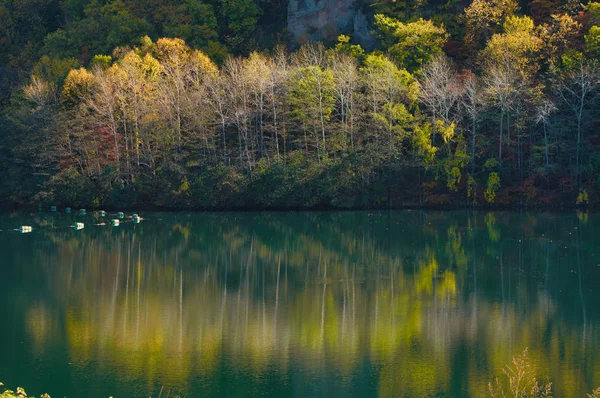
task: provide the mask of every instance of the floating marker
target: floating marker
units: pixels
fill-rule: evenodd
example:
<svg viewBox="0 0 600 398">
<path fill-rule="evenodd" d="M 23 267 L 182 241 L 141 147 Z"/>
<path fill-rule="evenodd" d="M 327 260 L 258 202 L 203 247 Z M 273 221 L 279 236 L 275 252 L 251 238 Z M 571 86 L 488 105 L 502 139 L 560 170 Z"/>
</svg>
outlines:
<svg viewBox="0 0 600 398">
<path fill-rule="evenodd" d="M 86 210 L 84 209 L 80 209 L 79 212 L 80 215 L 86 215 Z"/>
<path fill-rule="evenodd" d="M 30 226 L 21 226 L 19 229 L 20 232 L 23 233 L 28 233 L 32 232 L 32 227 Z"/>
<path fill-rule="evenodd" d="M 98 213 L 100 217 L 104 217 L 106 216 L 106 212 L 103 210 L 99 211 Z"/>
<path fill-rule="evenodd" d="M 65 210 L 66 213 L 69 214 L 70 214 L 72 209 L 69 207 L 68 206 Z"/>
<path fill-rule="evenodd" d="M 134 215 L 133 218 L 133 222 L 137 224 L 140 223 L 141 219 L 138 215 Z"/>
<path fill-rule="evenodd" d="M 123 219 L 124 217 L 124 213 L 122 212 L 118 212 L 118 217 L 119 219 Z"/>
<path fill-rule="evenodd" d="M 80 230 L 84 228 L 84 223 L 80 223 L 78 222 L 76 223 L 72 226 L 72 227 L 76 229 L 76 230 Z"/>
<path fill-rule="evenodd" d="M 50 210 L 52 211 L 50 212 L 57 212 L 57 207 L 55 206 L 51 206 Z"/>
<path fill-rule="evenodd" d="M 112 220 L 111 221 L 111 225 L 114 226 L 119 226 L 120 222 L 118 219 L 114 219 Z"/>
</svg>

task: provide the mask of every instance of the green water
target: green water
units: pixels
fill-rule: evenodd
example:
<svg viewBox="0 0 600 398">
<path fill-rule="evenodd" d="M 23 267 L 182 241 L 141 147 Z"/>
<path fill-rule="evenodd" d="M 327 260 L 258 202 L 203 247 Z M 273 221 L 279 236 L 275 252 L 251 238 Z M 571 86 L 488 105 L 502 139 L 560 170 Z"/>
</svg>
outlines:
<svg viewBox="0 0 600 398">
<path fill-rule="evenodd" d="M 527 346 L 540 381 L 553 381 L 555 397 L 582 397 L 600 383 L 600 214 L 564 214 L 400 211 L 394 212 L 276 213 L 145 213 L 139 225 L 126 220 L 118 227 L 93 226 L 94 214 L 0 214 L 0 280 L 3 286 L 0 307 L 0 380 L 13 388 L 22 384 L 30 395 L 48 392 L 53 397 L 154 397 L 180 394 L 189 397 L 445 397 L 486 396 L 488 381 L 502 374 L 502 366 Z M 33 233 L 23 234 L 10 230 L 21 225 L 33 225 Z M 67 227 L 77 220 L 87 224 L 79 232 Z"/>
</svg>

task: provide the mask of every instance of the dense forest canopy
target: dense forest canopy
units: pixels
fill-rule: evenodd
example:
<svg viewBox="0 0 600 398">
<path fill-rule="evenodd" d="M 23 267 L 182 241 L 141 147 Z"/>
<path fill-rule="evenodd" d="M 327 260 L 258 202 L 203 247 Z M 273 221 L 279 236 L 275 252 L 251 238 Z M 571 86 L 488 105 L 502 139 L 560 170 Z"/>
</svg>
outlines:
<svg viewBox="0 0 600 398">
<path fill-rule="evenodd" d="M 454 0 L 358 2 L 370 15 L 379 47 L 370 53 L 343 34 L 333 43 L 291 43 L 285 28 L 286 2 L 279 0 L 94 1 L 75 0 L 0 0 L 1 139 L 0 144 L 0 200 L 14 204 L 48 203 L 76 206 L 157 206 L 173 208 L 221 208 L 388 207 L 408 205 L 496 205 L 595 206 L 600 194 L 600 2 L 579 3 L 571 1 Z"/>
</svg>

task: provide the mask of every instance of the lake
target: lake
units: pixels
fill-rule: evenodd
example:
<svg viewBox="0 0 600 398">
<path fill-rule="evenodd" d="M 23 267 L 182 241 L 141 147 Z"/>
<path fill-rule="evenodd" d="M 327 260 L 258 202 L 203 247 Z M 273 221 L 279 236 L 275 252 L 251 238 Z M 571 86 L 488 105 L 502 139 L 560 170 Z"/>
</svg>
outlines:
<svg viewBox="0 0 600 398">
<path fill-rule="evenodd" d="M 384 211 L 380 212 L 143 213 L 139 225 L 125 219 L 118 227 L 92 225 L 102 219 L 90 212 L 85 216 L 49 213 L 0 213 L 0 280 L 3 286 L 0 307 L 0 380 L 10 387 L 23 386 L 29 395 L 47 392 L 53 397 L 253 397 L 486 397 L 488 382 L 502 375 L 502 367 L 527 347 L 540 381 L 552 381 L 555 397 L 583 397 L 600 383 L 600 215 L 581 213 Z M 34 232 L 22 234 L 11 229 L 30 224 Z M 86 223 L 83 230 L 68 228 L 76 221 Z"/>
</svg>

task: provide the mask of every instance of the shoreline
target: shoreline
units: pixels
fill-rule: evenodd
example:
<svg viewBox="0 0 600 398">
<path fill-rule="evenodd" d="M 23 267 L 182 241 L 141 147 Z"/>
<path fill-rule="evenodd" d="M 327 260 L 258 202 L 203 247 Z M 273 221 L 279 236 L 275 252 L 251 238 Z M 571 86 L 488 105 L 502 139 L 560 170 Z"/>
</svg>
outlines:
<svg viewBox="0 0 600 398">
<path fill-rule="evenodd" d="M 139 205 L 127 205 L 119 207 L 111 206 L 94 207 L 90 206 L 72 207 L 73 215 L 80 209 L 85 209 L 90 212 L 103 210 L 114 212 L 122 211 L 133 212 L 141 212 L 145 211 L 175 213 L 189 212 L 238 213 L 242 212 L 255 213 L 280 212 L 325 212 L 384 211 L 441 211 L 446 212 L 471 210 L 481 212 L 531 211 L 538 212 L 571 213 L 575 212 L 596 213 L 600 212 L 599 205 L 577 206 L 505 205 L 427 205 L 409 204 L 400 206 L 372 207 L 336 207 L 332 206 L 296 207 L 253 207 L 249 206 L 229 207 L 184 207 L 145 205 Z M 31 211 L 52 213 L 50 210 L 51 204 L 26 206 L 20 205 L 0 204 L 4 211 Z M 65 208 L 70 206 L 58 206 L 56 214 L 64 214 Z"/>
</svg>

